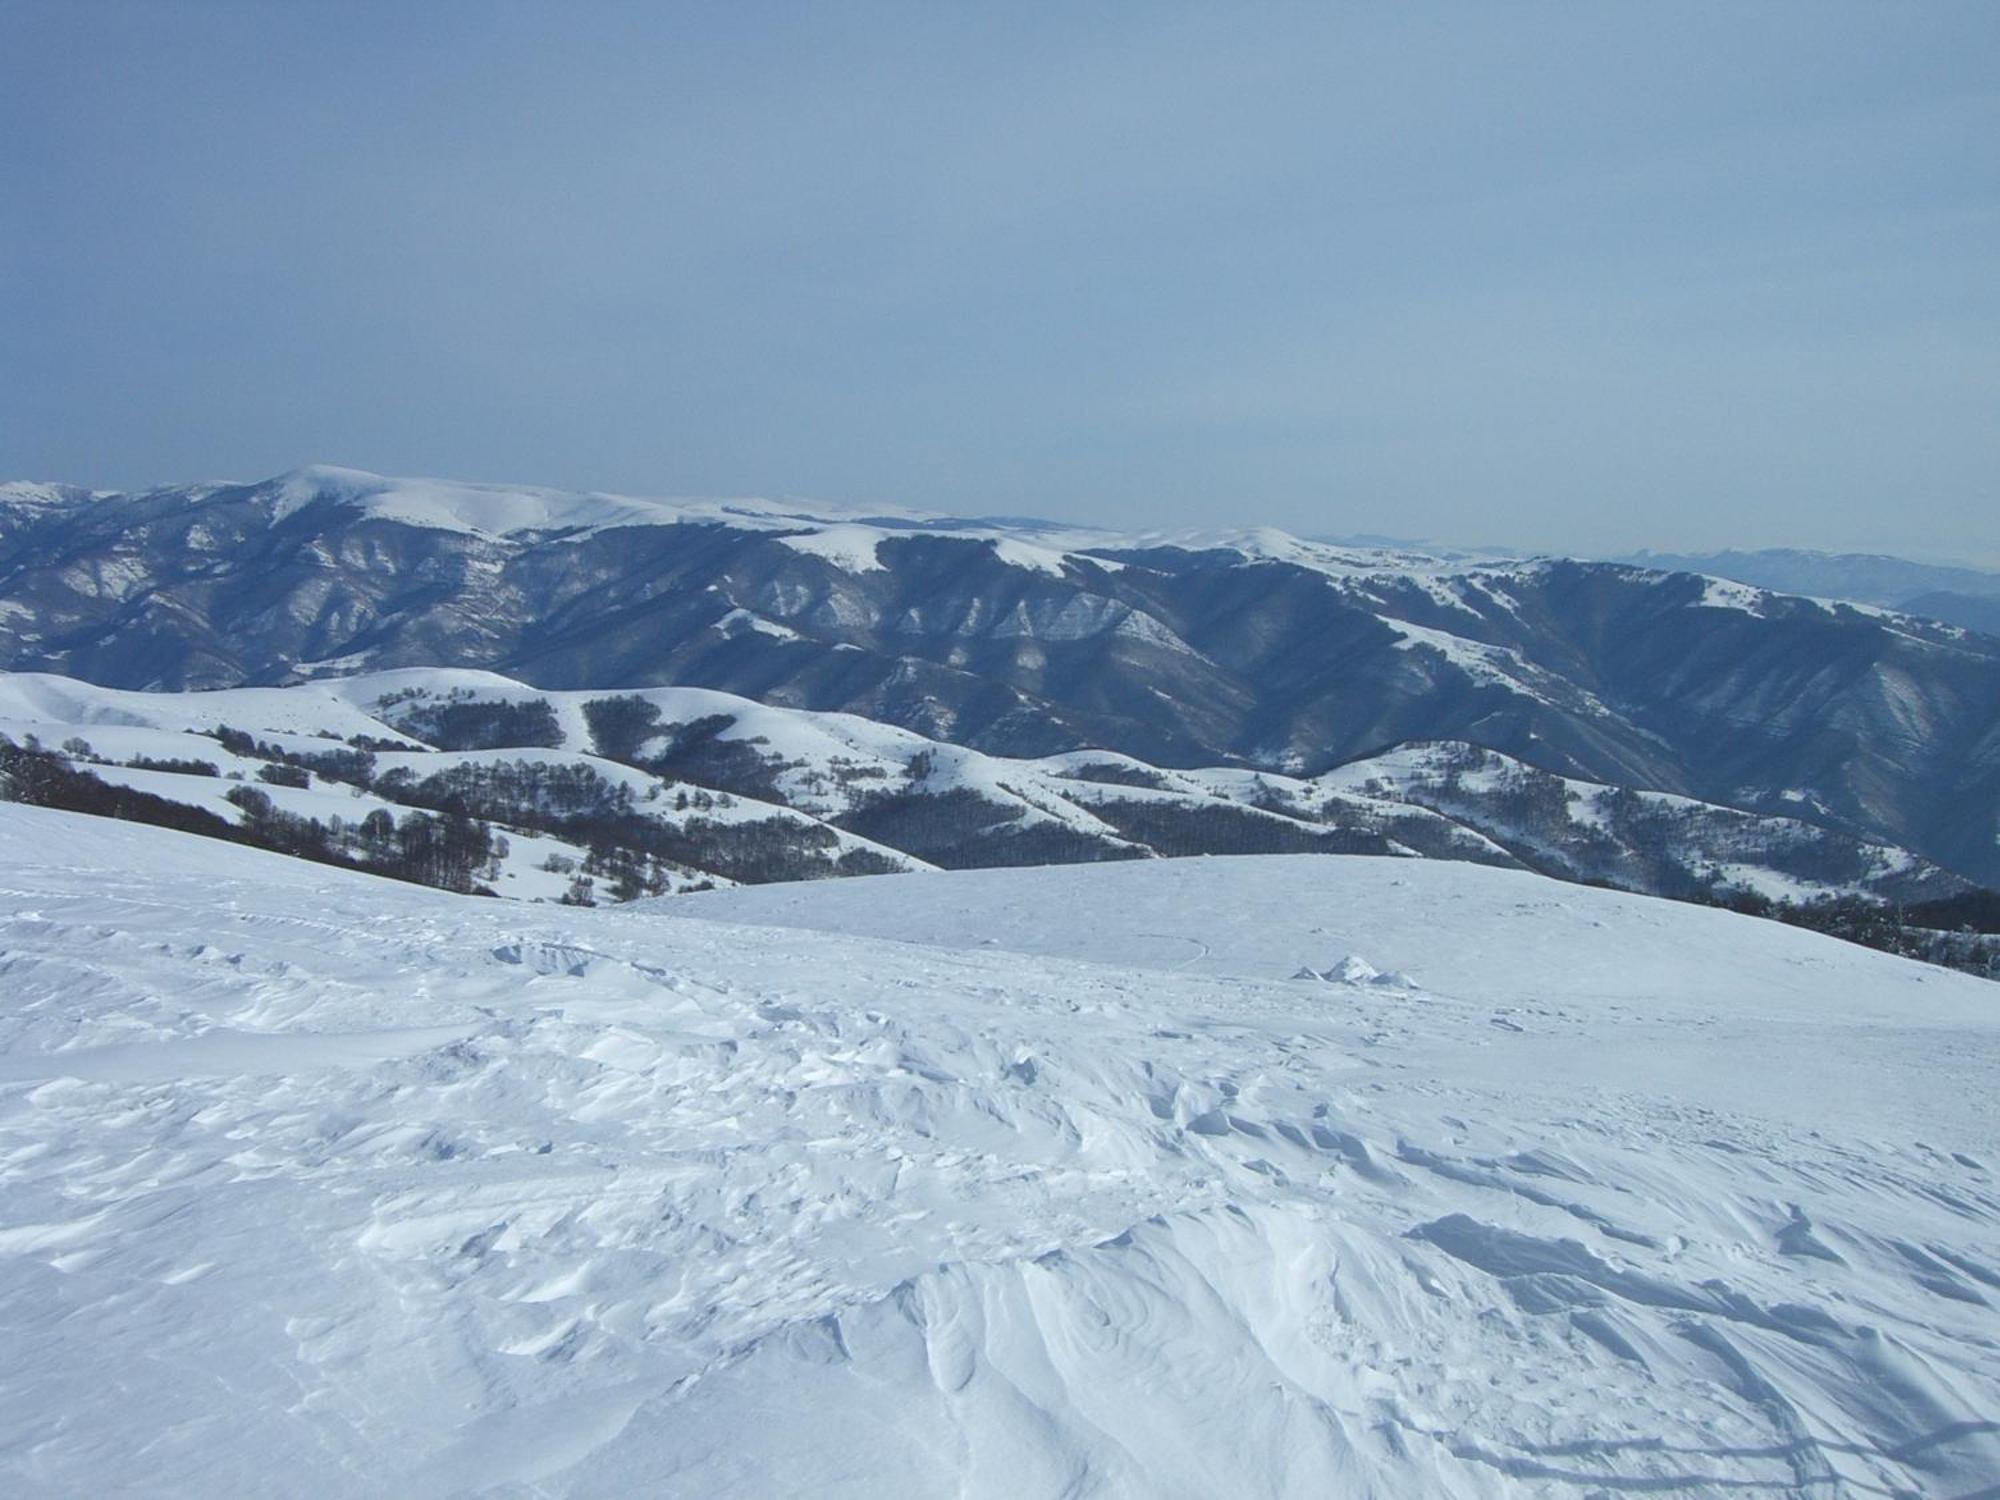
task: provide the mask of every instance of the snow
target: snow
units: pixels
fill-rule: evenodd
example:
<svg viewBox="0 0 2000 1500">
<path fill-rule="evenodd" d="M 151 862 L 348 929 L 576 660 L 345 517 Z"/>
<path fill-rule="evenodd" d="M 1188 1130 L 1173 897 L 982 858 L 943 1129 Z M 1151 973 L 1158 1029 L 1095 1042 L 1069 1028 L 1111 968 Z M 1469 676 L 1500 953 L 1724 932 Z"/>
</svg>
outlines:
<svg viewBox="0 0 2000 1500">
<path fill-rule="evenodd" d="M 1714 876 L 1722 885 L 1747 890 L 1770 900 L 1806 904 L 1833 894 L 1825 884 L 1808 880 L 1755 864 L 1722 860 L 1713 866 Z"/>
<path fill-rule="evenodd" d="M 725 635 L 733 637 L 746 631 L 785 640 L 801 639 L 797 631 L 742 608 L 733 608 L 715 622 L 714 628 Z"/>
<path fill-rule="evenodd" d="M 1198 860 L 818 882 L 581 911 L 459 898 L 137 826 L 0 804 L 0 1487 L 12 1494 L 286 1494 L 1188 1496 L 1976 1493 L 2000 1472 L 2000 1210 L 1994 988 L 1776 924 L 1462 865 L 1320 857 Z M 1409 986 L 1338 977 L 1404 970 Z"/>
<path fill-rule="evenodd" d="M 27 508 L 54 507 L 72 505 L 83 499 L 102 497 L 106 492 L 92 492 L 70 485 L 21 480 L 0 481 L 0 506 Z"/>
<path fill-rule="evenodd" d="M 793 550 L 821 558 L 848 572 L 861 573 L 887 570 L 879 560 L 876 549 L 887 534 L 876 528 L 859 526 L 834 526 L 811 532 L 782 534 L 776 539 Z"/>
<path fill-rule="evenodd" d="M 1432 651 L 1476 682 L 1502 686 L 1510 691 L 1546 703 L 1585 707 L 1597 712 L 1609 712 L 1586 690 L 1526 660 L 1516 649 L 1464 638 L 1445 631 L 1378 614 L 1377 618 L 1398 636 L 1396 648 L 1405 652 Z"/>
<path fill-rule="evenodd" d="M 1470 560 L 1462 555 L 1449 559 L 1408 549 L 1340 545 L 1306 539 L 1266 525 L 1236 528 L 1155 532 L 1108 543 L 1100 537 L 1098 545 L 1161 546 L 1193 551 L 1214 550 L 1232 551 L 1247 561 L 1281 562 L 1340 578 L 1386 573 L 1423 573 L 1464 570 Z"/>
<path fill-rule="evenodd" d="M 393 738 L 393 732 L 372 716 L 346 704 L 338 691 L 354 680 L 302 688 L 243 688 L 191 693 L 157 693 L 107 688 L 52 674 L 0 673 L 0 719 L 78 725 L 119 724 L 185 731 L 210 731 L 223 724 L 269 734 L 330 735 L 347 738 L 359 733 Z M 384 673 L 377 681 L 461 675 L 500 684 L 510 681 L 490 674 Z"/>
<path fill-rule="evenodd" d="M 1048 574 L 1060 578 L 1064 576 L 1065 553 L 1016 538 L 1002 535 L 986 538 L 998 559 L 1011 567 Z"/>
<path fill-rule="evenodd" d="M 1731 580 L 1703 575 L 1700 579 L 1703 587 L 1700 597 L 1695 601 L 1696 607 L 1723 609 L 1759 616 L 1763 614 L 1768 596 L 1765 591 Z"/>
<path fill-rule="evenodd" d="M 1398 635 L 1397 648 L 1404 650 L 1421 649 L 1433 651 L 1476 678 L 1499 680 L 1518 686 L 1515 678 L 1496 664 L 1503 661 L 1519 664 L 1518 654 L 1507 648 L 1467 639 L 1438 629 L 1384 616 L 1377 617 Z"/>
<path fill-rule="evenodd" d="M 862 573 L 884 569 L 875 552 L 880 542 L 893 536 L 918 534 L 940 538 L 975 541 L 984 544 L 1006 566 L 1063 578 L 1069 552 L 988 527 L 928 524 L 920 527 L 892 530 L 877 526 L 835 525 L 812 532 L 782 535 L 778 539 L 786 546 L 824 558 L 847 572 Z"/>
<path fill-rule="evenodd" d="M 1465 599 L 1466 590 L 1472 586 L 1470 580 L 1460 577 L 1446 578 L 1421 572 L 1413 572 L 1409 579 L 1411 586 L 1441 608 L 1470 616 L 1476 622 L 1483 623 L 1484 617 Z"/>
<path fill-rule="evenodd" d="M 419 478 L 399 478 L 322 465 L 305 467 L 270 482 L 274 514 L 280 519 L 315 501 L 330 500 L 397 523 L 491 539 L 524 533 L 566 532 L 581 535 L 636 525 L 725 524 L 748 529 L 779 530 L 838 511 L 840 507 L 814 506 L 805 514 L 788 502 L 742 499 L 651 499 L 600 493 L 575 493 L 543 488 Z"/>
<path fill-rule="evenodd" d="M 1008 566 L 1063 577 L 1067 551 L 1047 544 L 1050 537 L 1073 536 L 1066 530 L 1033 523 L 1018 527 L 956 522 L 938 513 L 893 506 L 855 506 L 791 500 L 687 498 L 661 499 L 421 478 L 397 478 L 317 464 L 297 470 L 266 483 L 274 516 L 280 520 L 311 503 L 330 500 L 384 520 L 491 540 L 533 534 L 557 533 L 580 537 L 631 526 L 708 524 L 771 532 L 779 543 L 856 574 L 882 570 L 875 548 L 888 537 L 919 534 L 984 542 Z M 52 503 L 40 493 L 47 487 L 21 486 L 21 500 Z M 1079 543 L 1103 541 L 1104 533 L 1078 532 L 1071 538 Z"/>
<path fill-rule="evenodd" d="M 319 677 L 338 677 L 360 672 L 368 664 L 369 652 L 360 652 L 313 661 L 303 661 L 296 664 L 295 671 L 300 677 L 308 679 Z"/>
</svg>

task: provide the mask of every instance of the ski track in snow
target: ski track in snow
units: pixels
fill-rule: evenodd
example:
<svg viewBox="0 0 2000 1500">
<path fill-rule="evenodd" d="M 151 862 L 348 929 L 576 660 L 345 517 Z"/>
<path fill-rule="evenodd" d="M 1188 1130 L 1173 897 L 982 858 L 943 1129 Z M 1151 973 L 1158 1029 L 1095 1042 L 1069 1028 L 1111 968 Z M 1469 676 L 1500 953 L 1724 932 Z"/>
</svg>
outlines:
<svg viewBox="0 0 2000 1500">
<path fill-rule="evenodd" d="M 2000 1192 L 1990 1091 L 2000 990 L 1774 925 L 1466 866 L 1309 857 L 891 877 L 573 912 L 463 899 L 142 828 L 0 804 L 0 1488 L 10 1494 L 1259 1496 L 2000 1495 Z M 1284 979 L 1352 952 L 1413 974 L 1416 988 Z"/>
</svg>

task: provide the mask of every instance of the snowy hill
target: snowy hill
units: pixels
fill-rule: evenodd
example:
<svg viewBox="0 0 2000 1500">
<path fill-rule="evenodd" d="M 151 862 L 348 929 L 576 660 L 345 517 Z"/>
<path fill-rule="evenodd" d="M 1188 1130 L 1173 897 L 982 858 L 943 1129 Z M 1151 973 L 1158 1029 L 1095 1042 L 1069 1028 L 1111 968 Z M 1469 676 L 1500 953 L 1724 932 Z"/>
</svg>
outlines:
<svg viewBox="0 0 2000 1500">
<path fill-rule="evenodd" d="M 774 886 L 593 911 L 474 901 L 128 824 L 0 805 L 0 1484 L 9 1494 L 286 1494 L 1191 1496 L 1984 1495 L 2000 1473 L 2000 1122 L 1992 1102 L 2000 1022 L 1992 986 L 1773 924 L 1459 863 L 1334 858 L 1172 861 Z"/>
<path fill-rule="evenodd" d="M 1172 769 L 1101 749 L 1031 759 L 994 756 L 851 715 L 778 707 L 703 688 L 650 688 L 611 693 L 540 690 L 496 674 L 458 669 L 412 669 L 293 685 L 184 694 L 130 692 L 39 674 L 0 674 L 0 739 L 61 748 L 90 776 L 251 825 L 239 783 L 251 779 L 283 815 L 318 820 L 327 831 L 309 849 L 369 856 L 346 832 L 372 813 L 453 810 L 482 821 L 495 852 L 471 884 L 527 899 L 562 899 L 581 878 L 594 900 L 690 886 L 894 871 L 1216 853 L 1369 853 L 1471 859 L 1683 897 L 1746 889 L 1800 902 L 1833 895 L 1911 902 L 1957 894 L 1967 882 L 1913 854 L 1789 819 L 1562 778 L 1466 745 L 1407 746 L 1306 779 L 1227 766 Z"/>
</svg>

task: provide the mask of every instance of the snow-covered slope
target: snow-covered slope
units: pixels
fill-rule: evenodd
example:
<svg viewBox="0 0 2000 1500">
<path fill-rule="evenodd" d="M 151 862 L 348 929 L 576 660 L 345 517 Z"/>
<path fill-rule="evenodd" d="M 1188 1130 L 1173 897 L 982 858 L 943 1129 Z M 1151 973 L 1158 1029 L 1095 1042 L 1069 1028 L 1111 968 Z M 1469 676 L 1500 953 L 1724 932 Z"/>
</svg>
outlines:
<svg viewBox="0 0 2000 1500">
<path fill-rule="evenodd" d="M 1640 791 L 1556 776 L 1506 756 L 1460 743 L 1409 745 L 1323 774 L 1310 787 L 1427 806 L 1489 836 L 1535 870 L 1568 878 L 1609 883 L 1624 889 L 1679 896 L 1722 889 L 1746 891 L 1776 901 L 1806 902 L 1858 893 L 1890 900 L 1919 900 L 1956 893 L 1956 878 L 1902 850 L 1845 837 L 1802 819 L 1753 814 L 1667 793 Z"/>
<path fill-rule="evenodd" d="M 218 749 L 214 735 L 247 737 L 304 765 L 332 750 L 368 748 L 367 771 L 339 770 L 354 785 L 274 797 L 289 811 L 356 822 L 384 799 L 421 808 L 459 805 L 513 835 L 535 829 L 671 857 L 682 875 L 755 880 L 928 868 L 931 857 L 950 865 L 1141 857 L 1194 850 L 1412 852 L 1506 860 L 1503 850 L 1429 810 L 1328 792 L 1304 818 L 1256 806 L 1256 778 L 1196 778 L 1160 773 L 1107 751 L 1035 761 L 998 758 L 851 715 L 782 708 L 702 688 L 651 688 L 616 694 L 541 691 L 490 672 L 408 669 L 273 689 L 233 689 L 191 694 L 129 692 L 39 674 L 0 675 L 0 738 L 69 747 L 78 764 L 103 779 L 239 819 L 227 779 L 258 775 L 261 762 Z M 567 882 L 537 883 L 512 855 L 494 890 L 554 899 Z M 211 774 L 172 774 L 161 766 L 201 760 Z"/>
<path fill-rule="evenodd" d="M 11 1494 L 1337 1496 L 1989 1494 L 2000 1468 L 2000 1126 L 1992 1099 L 2000 1033 L 1993 987 L 1767 923 L 1460 864 L 1328 858 L 1190 861 L 825 882 L 586 912 L 469 900 L 108 821 L 0 805 L 0 1488 Z"/>
<path fill-rule="evenodd" d="M 1405 747 L 1307 779 L 1230 767 L 1171 769 L 1102 749 L 1029 759 L 995 756 L 857 716 L 770 705 L 700 687 L 643 688 L 614 694 L 542 690 L 494 673 L 461 669 L 408 669 L 293 685 L 180 694 L 109 689 L 49 675 L 0 673 L 0 737 L 85 746 L 98 775 L 237 818 L 222 781 L 118 764 L 205 757 L 226 774 L 257 776 L 258 762 L 219 752 L 211 736 L 228 727 L 309 760 L 331 742 L 371 746 L 368 794 L 441 807 L 441 782 L 425 791 L 388 779 L 458 777 L 475 813 L 499 826 L 601 842 L 638 817 L 641 847 L 671 854 L 681 872 L 729 881 L 911 868 L 1057 862 L 1189 853 L 1406 853 L 1530 867 L 1656 894 L 1697 895 L 1740 886 L 1798 900 L 1836 894 L 1905 901 L 1955 894 L 1966 882 L 1913 855 L 1794 820 L 1759 816 L 1667 794 L 1637 793 L 1570 780 L 1464 745 Z M 588 778 L 598 805 L 619 792 L 629 799 L 605 824 L 587 829 L 552 816 L 553 782 L 564 773 Z M 567 886 L 540 869 L 551 850 L 523 843 L 491 883 L 497 892 L 555 899 Z M 790 832 L 823 843 L 819 861 L 757 867 L 725 845 Z M 360 785 L 313 792 L 353 803 L 277 798 L 289 811 L 357 820 L 372 808 Z M 705 786 L 724 796 L 688 808 L 689 789 Z"/>
</svg>

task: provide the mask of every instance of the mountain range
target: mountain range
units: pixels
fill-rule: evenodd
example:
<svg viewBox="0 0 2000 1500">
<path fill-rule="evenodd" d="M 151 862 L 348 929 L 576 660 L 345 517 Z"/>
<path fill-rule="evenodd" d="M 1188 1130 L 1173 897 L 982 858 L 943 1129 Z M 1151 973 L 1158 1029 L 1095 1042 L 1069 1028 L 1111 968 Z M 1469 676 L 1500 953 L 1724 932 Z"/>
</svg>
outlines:
<svg viewBox="0 0 2000 1500">
<path fill-rule="evenodd" d="M 1899 847 L 1975 881 L 2000 882 L 2000 639 L 1867 605 L 1802 598 L 1700 575 L 1565 558 L 1475 559 L 1309 542 L 1275 531 L 1125 535 L 1018 518 L 963 520 L 911 511 L 865 513 L 779 501 L 653 501 L 309 468 L 266 481 L 112 494 L 30 483 L 0 487 L 0 667 L 152 691 L 281 684 L 409 666 L 488 669 L 543 690 L 709 687 L 769 704 L 851 714 L 1006 758 L 1108 749 L 1160 768 L 1234 767 L 1308 778 L 1411 742 L 1467 743 L 1552 774 L 1799 819 L 1859 840 Z"/>
</svg>

